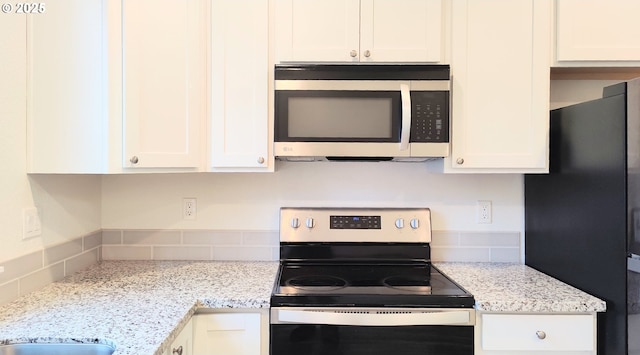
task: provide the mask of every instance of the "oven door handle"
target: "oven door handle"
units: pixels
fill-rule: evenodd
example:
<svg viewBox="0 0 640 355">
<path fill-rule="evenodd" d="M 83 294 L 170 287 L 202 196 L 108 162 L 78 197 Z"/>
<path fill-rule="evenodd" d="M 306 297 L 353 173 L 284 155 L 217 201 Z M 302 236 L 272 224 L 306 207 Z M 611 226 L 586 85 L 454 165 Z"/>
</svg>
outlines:
<svg viewBox="0 0 640 355">
<path fill-rule="evenodd" d="M 411 101 L 410 88 L 408 84 L 401 84 L 400 86 L 402 111 L 401 118 L 402 122 L 401 126 L 400 149 L 402 151 L 409 149 L 409 143 L 411 127 Z"/>
<path fill-rule="evenodd" d="M 402 313 L 402 311 L 392 311 L 379 313 L 363 311 L 354 311 L 352 314 L 347 311 L 325 311 L 303 310 L 288 310 L 278 309 L 276 323 L 316 324 L 335 325 L 370 326 L 400 326 L 423 325 L 467 325 L 472 324 L 471 315 L 471 311 L 439 311 L 416 313 Z"/>
</svg>

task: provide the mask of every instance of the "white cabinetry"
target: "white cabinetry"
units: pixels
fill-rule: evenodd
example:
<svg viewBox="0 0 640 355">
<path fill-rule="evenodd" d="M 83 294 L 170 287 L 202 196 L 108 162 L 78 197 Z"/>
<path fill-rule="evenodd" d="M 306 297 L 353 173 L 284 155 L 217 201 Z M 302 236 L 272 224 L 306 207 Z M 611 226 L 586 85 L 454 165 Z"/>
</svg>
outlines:
<svg viewBox="0 0 640 355">
<path fill-rule="evenodd" d="M 548 133 L 552 2 L 548 0 L 488 0 L 484 1 L 454 0 L 452 4 L 452 35 L 451 70 L 453 78 L 452 99 L 452 154 L 444 163 L 445 172 L 548 172 Z"/>
<path fill-rule="evenodd" d="M 276 0 L 276 20 L 277 60 L 301 62 L 307 61 L 318 62 L 442 62 L 442 32 L 442 0 Z"/>
<path fill-rule="evenodd" d="M 206 113 L 206 40 L 204 3 L 198 0 L 123 0 L 122 5 L 122 69 L 124 140 L 124 166 L 147 168 L 196 168 L 200 166 L 201 143 Z"/>
<path fill-rule="evenodd" d="M 106 90 L 104 77 L 106 73 L 104 58 L 105 53 L 103 0 L 58 0 L 54 3 L 48 3 L 44 13 L 25 15 L 3 15 L 8 16 L 26 16 L 27 24 L 27 173 L 55 173 L 59 172 L 80 173 L 105 172 L 107 165 L 107 136 Z"/>
<path fill-rule="evenodd" d="M 269 142 L 273 142 L 272 134 L 273 128 L 271 113 L 273 67 L 270 54 L 269 0 L 257 0 L 249 2 L 240 2 L 233 0 L 213 0 L 211 12 L 211 166 L 214 171 L 237 170 L 273 170 L 273 158 Z"/>
<path fill-rule="evenodd" d="M 476 328 L 476 354 L 489 355 L 506 355 L 527 353 L 533 355 L 539 354 L 556 355 L 564 354 L 579 355 L 592 355 L 596 353 L 596 316 L 592 314 L 485 314 L 479 313 Z"/>
<path fill-rule="evenodd" d="M 640 28 L 637 24 L 638 16 L 640 12 L 640 2 L 636 0 L 556 0 L 555 43 L 557 65 L 562 66 L 640 66 Z"/>
<path fill-rule="evenodd" d="M 261 327 L 268 327 L 268 319 L 265 326 L 265 321 L 268 317 L 265 312 L 253 312 L 251 313 L 220 313 L 198 314 L 194 315 L 193 320 L 194 341 L 193 350 L 193 355 L 268 355 L 268 341 L 263 334 Z"/>
<path fill-rule="evenodd" d="M 206 32 L 204 26 L 206 18 L 202 0 L 132 0 L 114 1 L 92 0 L 60 0 L 53 6 L 47 6 L 44 14 L 29 15 L 27 23 L 28 147 L 28 173 L 116 173 L 135 170 L 126 168 L 153 168 L 146 171 L 194 171 L 203 165 L 205 152 L 201 145 L 206 141 Z"/>
<path fill-rule="evenodd" d="M 183 329 L 178 335 L 169 348 L 165 351 L 165 355 L 193 355 L 192 343 L 193 345 L 193 337 L 192 320 L 190 320 Z"/>
</svg>

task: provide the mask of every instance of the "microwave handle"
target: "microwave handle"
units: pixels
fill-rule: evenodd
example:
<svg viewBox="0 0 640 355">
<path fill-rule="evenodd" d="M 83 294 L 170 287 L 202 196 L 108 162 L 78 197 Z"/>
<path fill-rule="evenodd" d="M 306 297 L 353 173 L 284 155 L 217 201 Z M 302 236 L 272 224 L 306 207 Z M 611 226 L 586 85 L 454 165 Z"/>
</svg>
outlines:
<svg viewBox="0 0 640 355">
<path fill-rule="evenodd" d="M 401 151 L 409 149 L 409 144 L 411 125 L 411 104 L 410 89 L 408 84 L 401 84 L 400 87 L 401 96 L 402 112 L 402 119 L 400 143 L 400 149 Z"/>
</svg>

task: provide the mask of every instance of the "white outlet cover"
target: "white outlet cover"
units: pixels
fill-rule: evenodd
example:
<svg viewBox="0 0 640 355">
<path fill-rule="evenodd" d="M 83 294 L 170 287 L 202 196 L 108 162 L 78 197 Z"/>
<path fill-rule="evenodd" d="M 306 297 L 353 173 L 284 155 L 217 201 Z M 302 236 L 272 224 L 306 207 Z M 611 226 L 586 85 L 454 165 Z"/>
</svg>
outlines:
<svg viewBox="0 0 640 355">
<path fill-rule="evenodd" d="M 41 223 L 37 208 L 35 207 L 23 208 L 23 239 L 39 236 L 42 232 L 41 227 Z"/>
<path fill-rule="evenodd" d="M 477 223 L 482 224 L 492 224 L 492 205 L 491 201 L 487 200 L 478 200 L 477 203 Z"/>
</svg>

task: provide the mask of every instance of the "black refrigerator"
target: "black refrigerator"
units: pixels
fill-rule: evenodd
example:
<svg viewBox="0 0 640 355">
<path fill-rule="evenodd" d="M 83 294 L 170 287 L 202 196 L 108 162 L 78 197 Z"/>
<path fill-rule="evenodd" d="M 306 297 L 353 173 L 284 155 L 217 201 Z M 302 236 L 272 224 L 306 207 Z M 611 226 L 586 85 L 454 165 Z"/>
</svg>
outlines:
<svg viewBox="0 0 640 355">
<path fill-rule="evenodd" d="M 603 88 L 603 98 L 553 110 L 550 115 L 550 174 L 525 175 L 525 261 L 527 265 L 606 301 L 607 311 L 598 315 L 598 355 L 640 355 L 640 78 Z"/>
</svg>

